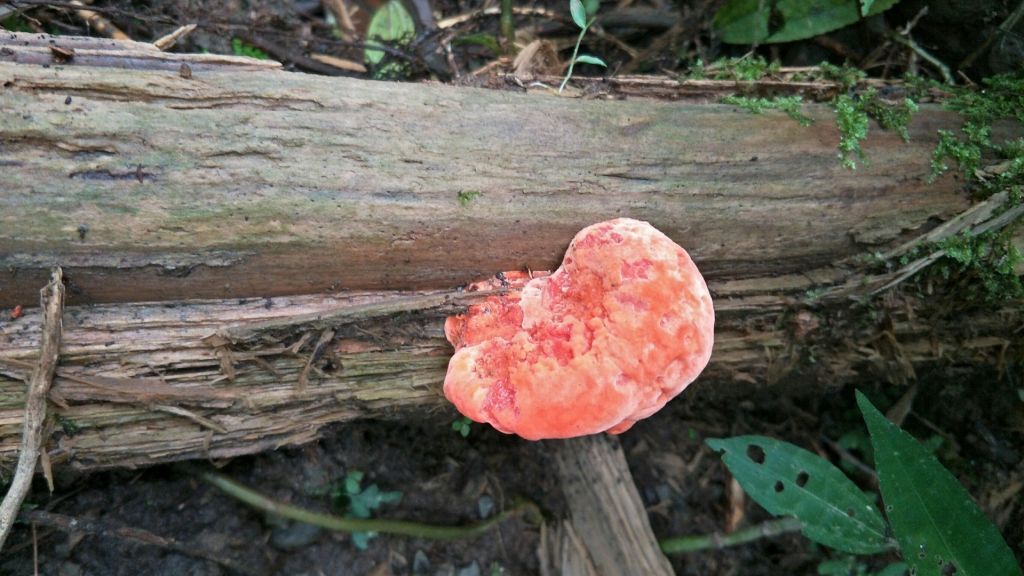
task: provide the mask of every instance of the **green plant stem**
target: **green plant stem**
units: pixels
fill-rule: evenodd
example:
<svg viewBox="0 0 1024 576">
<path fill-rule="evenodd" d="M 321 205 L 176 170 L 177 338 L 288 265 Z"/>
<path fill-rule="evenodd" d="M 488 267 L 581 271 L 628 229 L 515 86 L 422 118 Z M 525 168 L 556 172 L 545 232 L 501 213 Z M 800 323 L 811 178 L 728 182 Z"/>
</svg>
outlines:
<svg viewBox="0 0 1024 576">
<path fill-rule="evenodd" d="M 450 540 L 465 539 L 479 536 L 505 520 L 523 514 L 530 519 L 536 519 L 540 517 L 539 509 L 532 502 L 524 501 L 482 522 L 461 526 L 446 526 L 404 521 L 377 519 L 357 519 L 316 512 L 273 500 L 223 475 L 208 471 L 199 473 L 202 479 L 229 495 L 253 507 L 282 517 L 339 532 L 374 532 L 400 535 L 433 540 Z"/>
<path fill-rule="evenodd" d="M 564 88 L 571 77 L 574 67 L 580 46 L 585 35 L 591 24 L 595 21 L 593 19 L 583 28 L 582 28 L 575 45 L 574 49 L 567 73 L 558 90 L 558 93 L 561 94 Z"/>
<path fill-rule="evenodd" d="M 802 524 L 797 518 L 785 517 L 772 520 L 725 535 L 717 533 L 708 535 L 677 537 L 664 539 L 659 542 L 662 551 L 667 554 L 692 552 L 710 549 L 719 549 L 785 533 L 798 531 L 802 528 Z"/>
<path fill-rule="evenodd" d="M 513 4 L 512 0 L 501 0 L 500 29 L 505 42 L 504 49 L 505 53 L 511 55 L 514 51 L 515 28 L 513 14 Z"/>
</svg>

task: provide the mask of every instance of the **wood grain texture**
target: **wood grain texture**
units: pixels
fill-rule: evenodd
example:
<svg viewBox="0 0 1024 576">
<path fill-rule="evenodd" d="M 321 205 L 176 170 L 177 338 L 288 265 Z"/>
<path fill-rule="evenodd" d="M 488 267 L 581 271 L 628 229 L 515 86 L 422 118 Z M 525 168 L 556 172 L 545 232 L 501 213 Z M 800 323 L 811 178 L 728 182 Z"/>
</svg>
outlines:
<svg viewBox="0 0 1024 576">
<path fill-rule="evenodd" d="M 564 541 L 546 546 L 555 557 L 542 558 L 540 562 L 558 567 L 547 571 L 575 576 L 637 574 L 656 576 L 671 576 L 674 572 L 667 558 L 662 554 L 618 440 L 602 434 L 555 442 L 555 459 L 563 491 L 570 511 L 569 526 L 557 527 L 552 534 Z M 580 558 L 585 555 L 591 562 Z"/>
<path fill-rule="evenodd" d="M 443 318 L 465 307 L 467 294 L 453 291 L 405 292 L 388 291 L 264 298 L 67 306 L 61 360 L 50 395 L 54 420 L 47 447 L 52 462 L 82 469 L 145 465 L 179 459 L 227 457 L 313 441 L 328 424 L 363 418 L 409 418 L 440 411 L 457 416 L 440 392 L 451 349 L 443 334 Z M 1021 353 L 1020 344 L 1009 339 L 1005 328 L 1022 323 L 1019 307 L 973 311 L 926 319 L 915 315 L 915 305 L 896 306 L 879 319 L 869 322 L 851 306 L 794 309 L 790 301 L 808 289 L 791 278 L 786 284 L 718 286 L 716 340 L 711 364 L 685 394 L 734 399 L 764 388 L 818 393 L 864 377 L 901 382 L 928 365 L 995 366 L 1008 356 Z M 0 465 L 14 461 L 20 440 L 27 380 L 35 364 L 42 335 L 40 310 L 35 307 L 16 320 L 0 316 Z M 334 333 L 318 352 L 316 345 L 327 331 Z"/>
<path fill-rule="evenodd" d="M 0 215 L 0 306 L 31 301 L 51 266 L 61 263 L 71 281 L 70 303 L 265 296 L 356 289 L 379 290 L 449 288 L 507 269 L 549 269 L 558 263 L 571 235 L 588 224 L 622 215 L 648 220 L 686 248 L 710 279 L 720 281 L 804 271 L 904 239 L 964 209 L 970 203 L 953 178 L 927 182 L 936 129 L 955 127 L 958 118 L 928 105 L 914 118 L 909 144 L 874 125 L 865 147 L 870 162 L 851 172 L 836 161 L 837 134 L 832 113 L 825 105 L 804 106 L 815 125 L 803 128 L 780 112 L 754 116 L 729 106 L 670 102 L 585 100 L 424 84 L 401 84 L 250 70 L 197 71 L 188 79 L 173 72 L 61 65 L 45 67 L 0 62 L 0 160 L 4 173 Z M 458 192 L 482 192 L 464 206 Z"/>
</svg>

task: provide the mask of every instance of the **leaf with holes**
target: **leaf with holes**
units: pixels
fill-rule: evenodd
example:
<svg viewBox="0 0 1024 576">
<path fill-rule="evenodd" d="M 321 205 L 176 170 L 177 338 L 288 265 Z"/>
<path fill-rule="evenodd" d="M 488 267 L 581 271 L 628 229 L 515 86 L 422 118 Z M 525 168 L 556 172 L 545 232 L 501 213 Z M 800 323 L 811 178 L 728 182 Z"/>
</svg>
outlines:
<svg viewBox="0 0 1024 576">
<path fill-rule="evenodd" d="M 929 451 L 908 434 L 890 422 L 858 390 L 857 401 L 871 435 L 880 486 L 889 519 L 904 559 L 918 576 L 955 574 L 959 576 L 1021 576 L 1022 572 L 1009 548 L 994 525 L 988 520 L 954 476 L 947 471 Z"/>
<path fill-rule="evenodd" d="M 886 524 L 880 513 L 867 496 L 835 466 L 814 454 L 789 443 L 762 436 L 740 436 L 726 439 L 707 439 L 707 445 L 723 454 L 723 461 L 748 495 L 775 516 L 792 515 L 802 522 L 804 535 L 814 541 L 841 551 L 858 554 L 878 553 L 887 549 Z"/>
</svg>

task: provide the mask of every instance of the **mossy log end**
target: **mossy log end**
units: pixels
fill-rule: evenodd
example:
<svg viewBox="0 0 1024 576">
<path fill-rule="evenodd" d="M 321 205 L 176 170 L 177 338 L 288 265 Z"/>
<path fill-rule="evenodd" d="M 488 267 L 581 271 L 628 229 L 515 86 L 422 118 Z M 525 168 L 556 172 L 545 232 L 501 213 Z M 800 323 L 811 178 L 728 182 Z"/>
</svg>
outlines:
<svg viewBox="0 0 1024 576">
<path fill-rule="evenodd" d="M 915 248 L 957 233 L 1005 227 L 1021 215 L 1004 194 L 974 206 L 953 176 L 929 182 L 929 159 L 937 128 L 955 129 L 958 116 L 926 105 L 910 125 L 910 142 L 874 126 L 864 145 L 869 161 L 852 172 L 836 161 L 837 130 L 827 106 L 804 106 L 814 125 L 804 128 L 781 113 L 749 114 L 729 106 L 673 102 L 584 100 L 433 85 L 409 85 L 290 74 L 265 66 L 201 64 L 182 75 L 176 67 L 189 55 L 157 56 L 142 48 L 151 69 L 97 68 L 66 62 L 45 66 L 4 61 L 13 43 L 42 41 L 4 33 L 0 45 L 0 306 L 30 305 L 56 264 L 69 278 L 64 343 L 51 397 L 55 411 L 48 448 L 51 461 L 81 468 L 136 466 L 183 458 L 220 458 L 309 441 L 331 422 L 447 409 L 439 390 L 451 350 L 443 336 L 443 318 L 468 303 L 456 287 L 505 269 L 552 269 L 579 228 L 619 215 L 648 220 L 687 248 L 707 278 L 717 305 L 716 343 L 712 364 L 687 393 L 741 395 L 766 386 L 833 387 L 875 371 L 891 379 L 911 378 L 924 365 L 994 366 L 1021 347 L 1005 329 L 1022 323 L 1019 302 L 994 310 L 963 307 L 934 310 L 926 297 L 909 294 L 882 300 L 888 290 L 930 261 L 916 258 Z M 39 351 L 39 310 L 29 307 L 21 318 L 0 317 L 0 463 L 10 462 L 18 442 L 27 376 Z M 909 266 L 891 271 L 877 265 L 874 253 L 891 262 L 912 255 Z M 92 63 L 125 62 L 115 55 L 88 53 Z M 25 59 L 42 56 L 28 43 Z"/>
</svg>

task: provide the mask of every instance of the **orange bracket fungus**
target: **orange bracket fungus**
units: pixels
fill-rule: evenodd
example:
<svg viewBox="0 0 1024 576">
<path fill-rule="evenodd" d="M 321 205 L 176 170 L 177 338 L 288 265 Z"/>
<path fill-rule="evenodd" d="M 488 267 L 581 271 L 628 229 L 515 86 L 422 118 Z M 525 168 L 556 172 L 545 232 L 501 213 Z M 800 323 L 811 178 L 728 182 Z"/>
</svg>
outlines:
<svg viewBox="0 0 1024 576">
<path fill-rule="evenodd" d="M 605 431 L 615 434 L 628 430 L 635 422 L 654 414 L 696 378 L 709 361 L 713 344 L 714 310 L 705 281 L 684 249 L 646 222 L 621 218 L 588 226 L 574 237 L 559 268 L 551 274 L 512 272 L 497 275 L 508 291 L 471 306 L 465 314 L 447 318 L 444 333 L 455 348 L 444 383 L 444 393 L 462 414 L 477 422 L 488 422 L 498 430 L 532 440 L 576 437 Z M 496 286 L 496 280 L 474 284 L 470 290 Z"/>
</svg>

